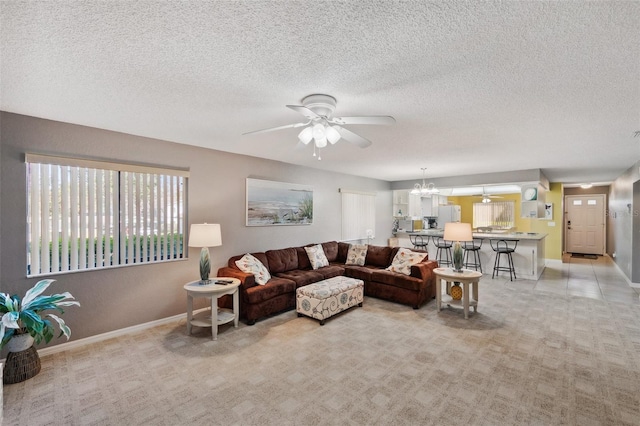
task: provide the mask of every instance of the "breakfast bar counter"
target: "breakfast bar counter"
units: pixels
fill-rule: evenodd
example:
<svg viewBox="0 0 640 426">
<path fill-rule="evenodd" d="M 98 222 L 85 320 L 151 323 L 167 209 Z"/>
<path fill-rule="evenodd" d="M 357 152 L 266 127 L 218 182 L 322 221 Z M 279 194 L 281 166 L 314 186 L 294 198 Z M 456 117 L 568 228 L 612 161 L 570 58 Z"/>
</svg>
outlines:
<svg viewBox="0 0 640 426">
<path fill-rule="evenodd" d="M 511 240 L 517 240 L 518 244 L 516 250 L 513 254 L 513 259 L 517 277 L 519 279 L 527 279 L 536 280 L 540 277 L 545 266 L 545 243 L 546 233 L 512 232 L 495 232 L 491 233 L 483 232 L 473 232 L 474 238 L 483 240 L 482 246 L 479 252 L 482 265 L 483 272 L 491 274 L 495 258 L 495 254 L 490 245 L 490 240 L 498 240 L 502 239 Z M 396 232 L 397 246 L 413 248 L 413 246 L 410 240 L 410 236 L 419 235 L 430 239 L 428 246 L 429 258 L 435 260 L 436 248 L 433 242 L 433 237 L 442 237 L 445 232 L 441 229 L 430 229 L 412 232 Z"/>
</svg>

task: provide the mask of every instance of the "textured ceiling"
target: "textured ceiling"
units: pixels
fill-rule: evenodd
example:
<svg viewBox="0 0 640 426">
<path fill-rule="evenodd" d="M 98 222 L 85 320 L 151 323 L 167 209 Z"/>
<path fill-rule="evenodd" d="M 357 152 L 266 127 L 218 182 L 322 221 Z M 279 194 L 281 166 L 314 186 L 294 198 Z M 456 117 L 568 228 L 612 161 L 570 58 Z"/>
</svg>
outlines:
<svg viewBox="0 0 640 426">
<path fill-rule="evenodd" d="M 421 167 L 427 167 L 428 178 L 540 168 L 554 182 L 611 181 L 640 159 L 640 137 L 633 136 L 640 128 L 640 1 L 523 1 L 519 2 L 315 1 L 115 2 L 106 1 L 60 2 L 1 1 L 1 110 L 288 162 L 328 170 L 395 181 L 422 177 Z M 322 151 L 322 162 L 313 158 L 311 147 L 295 151 L 297 129 L 247 136 L 244 132 L 301 121 L 302 116 L 286 107 L 313 93 L 329 93 L 338 99 L 336 115 L 393 115 L 398 123 L 392 127 L 354 125 L 349 128 L 374 142 L 365 150 L 343 141 Z"/>
</svg>

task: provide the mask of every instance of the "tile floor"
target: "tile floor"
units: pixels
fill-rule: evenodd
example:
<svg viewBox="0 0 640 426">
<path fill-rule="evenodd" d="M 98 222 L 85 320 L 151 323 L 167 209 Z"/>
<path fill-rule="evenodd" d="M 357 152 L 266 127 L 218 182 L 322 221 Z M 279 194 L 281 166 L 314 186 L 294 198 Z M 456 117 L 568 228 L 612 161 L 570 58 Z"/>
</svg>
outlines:
<svg viewBox="0 0 640 426">
<path fill-rule="evenodd" d="M 520 279 L 510 282 L 507 273 L 502 272 L 496 279 L 503 283 L 505 276 L 507 285 L 526 286 L 534 291 L 553 293 L 570 297 L 584 297 L 612 302 L 636 304 L 640 306 L 640 288 L 631 287 L 609 256 L 599 256 L 595 259 L 579 258 L 565 255 L 563 262 L 549 262 L 538 281 Z M 482 280 L 490 279 L 491 274 L 486 271 Z"/>
</svg>

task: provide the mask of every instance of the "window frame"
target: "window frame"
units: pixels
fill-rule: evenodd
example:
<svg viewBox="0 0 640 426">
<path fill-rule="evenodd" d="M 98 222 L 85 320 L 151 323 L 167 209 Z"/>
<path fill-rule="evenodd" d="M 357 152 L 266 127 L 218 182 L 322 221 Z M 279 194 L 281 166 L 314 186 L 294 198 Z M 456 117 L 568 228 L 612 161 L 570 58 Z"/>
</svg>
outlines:
<svg viewBox="0 0 640 426">
<path fill-rule="evenodd" d="M 27 189 L 27 254 L 27 277 L 55 275 L 181 260 L 188 258 L 187 242 L 189 169 L 185 169 L 39 154 L 25 153 L 25 173 Z M 154 232 L 156 224 L 166 226 L 163 232 Z M 42 185 L 49 185 L 50 189 L 46 194 L 42 190 Z M 39 176 L 41 169 L 49 174 L 45 177 Z M 72 211 L 86 212 L 75 216 Z M 72 183 L 68 176 L 79 179 Z M 171 218 L 167 216 L 166 210 L 171 210 Z M 42 211 L 49 211 L 49 215 L 42 215 Z M 160 219 L 160 214 L 164 214 L 164 223 Z M 32 239 L 39 241 L 36 248 Z"/>
</svg>

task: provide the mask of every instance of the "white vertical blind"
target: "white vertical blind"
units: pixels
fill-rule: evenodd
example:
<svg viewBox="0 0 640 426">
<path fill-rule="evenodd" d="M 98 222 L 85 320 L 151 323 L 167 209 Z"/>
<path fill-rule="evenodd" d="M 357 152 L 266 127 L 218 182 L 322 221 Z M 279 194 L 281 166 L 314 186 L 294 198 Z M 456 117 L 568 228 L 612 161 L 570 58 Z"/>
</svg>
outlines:
<svg viewBox="0 0 640 426">
<path fill-rule="evenodd" d="M 371 193 L 344 189 L 340 189 L 342 205 L 342 240 L 345 241 L 367 239 L 367 229 L 372 231 L 371 237 L 375 237 L 375 207 L 376 193 Z"/>
<path fill-rule="evenodd" d="M 182 258 L 185 222 L 187 172 L 138 166 L 124 165 L 121 171 L 116 163 L 94 162 L 87 160 L 77 160 L 83 166 L 75 166 L 72 159 L 27 154 L 28 210 L 28 275 L 32 276 L 52 273 Z M 87 165 L 101 166 L 96 168 Z"/>
<path fill-rule="evenodd" d="M 512 228 L 515 224 L 515 201 L 501 201 L 503 202 L 480 203 L 473 203 L 473 228 L 482 227 Z"/>
</svg>

